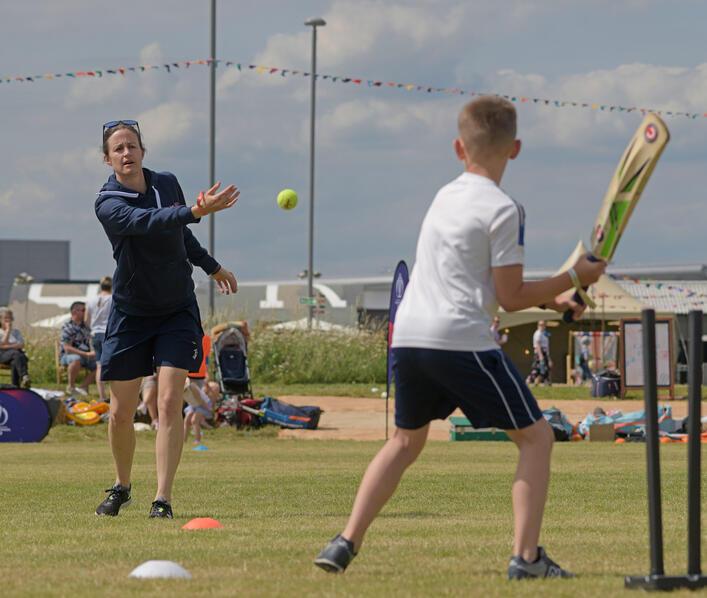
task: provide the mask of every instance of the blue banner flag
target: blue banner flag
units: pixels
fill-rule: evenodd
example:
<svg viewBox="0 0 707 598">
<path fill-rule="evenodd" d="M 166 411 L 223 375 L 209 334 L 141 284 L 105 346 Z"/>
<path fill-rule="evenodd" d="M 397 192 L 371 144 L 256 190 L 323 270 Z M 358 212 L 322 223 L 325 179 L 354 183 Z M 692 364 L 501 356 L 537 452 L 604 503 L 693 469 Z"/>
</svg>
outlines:
<svg viewBox="0 0 707 598">
<path fill-rule="evenodd" d="M 50 411 L 45 400 L 36 393 L 30 390 L 15 388 L 1 388 L 0 393 L 0 442 L 39 442 L 47 435 L 52 421 Z"/>
<path fill-rule="evenodd" d="M 386 440 L 388 437 L 388 399 L 390 392 L 390 388 L 392 377 L 392 364 L 391 345 L 393 337 L 394 325 L 397 310 L 403 298 L 404 292 L 409 280 L 408 268 L 405 261 L 401 260 L 396 267 L 393 279 L 391 290 L 389 310 L 388 335 L 387 366 L 386 401 Z"/>
</svg>

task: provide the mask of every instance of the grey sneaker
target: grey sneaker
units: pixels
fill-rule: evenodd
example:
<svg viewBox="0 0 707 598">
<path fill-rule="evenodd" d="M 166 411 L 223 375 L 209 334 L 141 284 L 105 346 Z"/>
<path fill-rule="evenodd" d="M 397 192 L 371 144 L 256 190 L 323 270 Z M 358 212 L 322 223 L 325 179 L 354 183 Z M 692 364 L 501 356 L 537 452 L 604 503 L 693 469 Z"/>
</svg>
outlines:
<svg viewBox="0 0 707 598">
<path fill-rule="evenodd" d="M 122 506 L 128 506 L 131 502 L 131 487 L 124 487 L 117 484 L 105 491 L 109 494 L 106 498 L 96 509 L 96 515 L 117 516 Z"/>
<path fill-rule="evenodd" d="M 173 515 L 172 508 L 169 502 L 164 501 L 160 500 L 156 500 L 151 504 L 151 509 L 149 514 L 149 518 L 158 518 L 173 519 Z"/>
<path fill-rule="evenodd" d="M 333 573 L 343 573 L 347 567 L 356 555 L 354 548 L 353 543 L 339 534 L 333 538 L 314 560 L 314 564 L 328 572 Z"/>
<path fill-rule="evenodd" d="M 562 578 L 572 578 L 576 576 L 572 573 L 563 569 L 548 557 L 543 547 L 538 547 L 538 557 L 534 562 L 530 563 L 520 556 L 513 556 L 510 561 L 508 568 L 508 580 L 528 579 L 557 577 Z"/>
</svg>

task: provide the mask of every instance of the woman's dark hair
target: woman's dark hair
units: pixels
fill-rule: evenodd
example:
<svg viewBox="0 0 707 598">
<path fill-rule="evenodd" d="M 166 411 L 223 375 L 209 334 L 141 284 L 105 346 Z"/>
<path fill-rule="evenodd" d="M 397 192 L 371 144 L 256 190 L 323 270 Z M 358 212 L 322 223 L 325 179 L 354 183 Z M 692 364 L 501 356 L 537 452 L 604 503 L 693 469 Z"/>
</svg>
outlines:
<svg viewBox="0 0 707 598">
<path fill-rule="evenodd" d="M 114 133 L 122 129 L 128 130 L 132 132 L 137 136 L 139 145 L 143 152 L 146 152 L 140 132 L 136 127 L 122 123 L 121 123 L 113 127 L 105 129 L 103 136 L 102 150 L 104 155 L 108 157 L 108 141 Z"/>
</svg>

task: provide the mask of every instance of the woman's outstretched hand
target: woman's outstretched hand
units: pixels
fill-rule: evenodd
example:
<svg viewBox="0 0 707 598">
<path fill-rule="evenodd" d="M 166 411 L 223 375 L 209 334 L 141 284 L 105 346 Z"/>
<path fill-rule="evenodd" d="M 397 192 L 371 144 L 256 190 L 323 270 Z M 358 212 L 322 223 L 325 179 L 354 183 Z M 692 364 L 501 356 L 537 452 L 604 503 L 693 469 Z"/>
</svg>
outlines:
<svg viewBox="0 0 707 598">
<path fill-rule="evenodd" d="M 238 200 L 240 192 L 235 185 L 230 185 L 221 191 L 217 191 L 222 183 L 218 182 L 205 192 L 201 192 L 197 200 L 197 204 L 191 208 L 192 213 L 194 217 L 199 218 L 232 207 Z"/>
</svg>

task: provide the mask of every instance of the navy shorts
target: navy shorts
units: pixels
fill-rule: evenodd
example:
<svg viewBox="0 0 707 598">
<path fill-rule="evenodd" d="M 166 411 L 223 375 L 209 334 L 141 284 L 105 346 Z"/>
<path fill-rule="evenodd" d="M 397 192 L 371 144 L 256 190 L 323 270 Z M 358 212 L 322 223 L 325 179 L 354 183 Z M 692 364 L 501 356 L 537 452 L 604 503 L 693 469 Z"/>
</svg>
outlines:
<svg viewBox="0 0 707 598">
<path fill-rule="evenodd" d="M 542 413 L 535 399 L 515 367 L 500 350 L 476 351 L 456 351 L 416 348 L 393 348 L 393 370 L 396 384 L 395 413 L 396 426 L 405 429 L 419 429 L 434 419 L 445 419 L 457 408 L 461 409 L 475 428 L 495 427 L 502 429 L 522 429 L 542 418 Z"/>
<path fill-rule="evenodd" d="M 101 360 L 101 377 L 103 381 L 118 380 L 129 380 L 152 375 L 158 367 L 166 366 L 193 371 L 199 370 L 203 355 L 202 343 L 203 331 L 201 326 L 199 310 L 196 304 L 174 314 L 155 316 L 137 316 L 126 314 L 113 304 L 107 325 Z"/>
</svg>

